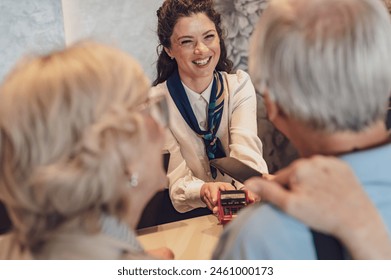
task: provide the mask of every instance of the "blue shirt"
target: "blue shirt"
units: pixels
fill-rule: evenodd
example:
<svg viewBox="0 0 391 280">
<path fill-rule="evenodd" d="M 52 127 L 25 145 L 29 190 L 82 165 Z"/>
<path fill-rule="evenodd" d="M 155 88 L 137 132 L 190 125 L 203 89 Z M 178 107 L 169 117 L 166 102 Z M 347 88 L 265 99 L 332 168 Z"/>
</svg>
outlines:
<svg viewBox="0 0 391 280">
<path fill-rule="evenodd" d="M 276 208 L 267 204 L 259 204 L 247 207 L 243 209 L 236 219 L 226 226 L 213 255 L 213 259 L 270 259 L 274 260 L 283 259 L 316 259 L 316 252 L 310 230 L 307 226 Z M 383 146 L 356 152 L 339 157 L 350 165 L 372 201 L 378 210 L 390 233 L 391 231 L 391 143 Z"/>
</svg>

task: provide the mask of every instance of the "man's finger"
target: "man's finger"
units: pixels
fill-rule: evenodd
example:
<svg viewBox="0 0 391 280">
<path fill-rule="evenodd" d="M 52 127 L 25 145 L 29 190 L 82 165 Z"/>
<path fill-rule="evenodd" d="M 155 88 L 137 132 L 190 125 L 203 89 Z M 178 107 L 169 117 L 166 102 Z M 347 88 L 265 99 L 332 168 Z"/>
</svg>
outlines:
<svg viewBox="0 0 391 280">
<path fill-rule="evenodd" d="M 283 187 L 275 182 L 256 178 L 249 179 L 245 183 L 245 187 L 252 192 L 260 196 L 263 201 L 268 201 L 283 209 L 286 209 L 287 203 L 289 196 L 290 192 Z"/>
<path fill-rule="evenodd" d="M 281 185 L 289 185 L 290 180 L 294 171 L 294 168 L 291 166 L 289 166 L 277 172 L 272 180 L 273 181 Z"/>
</svg>

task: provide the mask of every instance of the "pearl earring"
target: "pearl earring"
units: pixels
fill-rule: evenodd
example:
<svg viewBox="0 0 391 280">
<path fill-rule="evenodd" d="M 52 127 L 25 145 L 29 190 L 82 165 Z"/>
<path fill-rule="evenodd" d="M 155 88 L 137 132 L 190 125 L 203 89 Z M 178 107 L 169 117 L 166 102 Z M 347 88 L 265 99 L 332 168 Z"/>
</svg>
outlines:
<svg viewBox="0 0 391 280">
<path fill-rule="evenodd" d="M 129 187 L 133 188 L 137 187 L 138 183 L 138 175 L 137 173 L 133 173 L 131 176 L 129 183 Z"/>
</svg>

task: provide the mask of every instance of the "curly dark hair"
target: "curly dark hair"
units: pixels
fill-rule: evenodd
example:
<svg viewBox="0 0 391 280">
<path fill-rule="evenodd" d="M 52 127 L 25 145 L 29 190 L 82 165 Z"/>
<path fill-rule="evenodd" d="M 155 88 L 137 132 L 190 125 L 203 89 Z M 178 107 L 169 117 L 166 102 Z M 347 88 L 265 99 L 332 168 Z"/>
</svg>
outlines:
<svg viewBox="0 0 391 280">
<path fill-rule="evenodd" d="M 233 64 L 232 61 L 227 58 L 227 52 L 223 37 L 223 31 L 221 27 L 221 15 L 215 11 L 213 0 L 165 0 L 161 7 L 157 11 L 158 22 L 157 29 L 157 33 L 159 40 L 159 44 L 157 48 L 158 59 L 157 62 L 157 76 L 152 85 L 154 86 L 167 80 L 168 78 L 177 67 L 177 62 L 171 59 L 164 50 L 164 47 L 169 48 L 171 47 L 171 43 L 170 38 L 173 32 L 175 25 L 180 18 L 184 17 L 188 17 L 194 14 L 201 13 L 205 14 L 210 20 L 214 22 L 220 41 L 221 54 L 215 70 L 222 71 L 231 72 Z"/>
</svg>

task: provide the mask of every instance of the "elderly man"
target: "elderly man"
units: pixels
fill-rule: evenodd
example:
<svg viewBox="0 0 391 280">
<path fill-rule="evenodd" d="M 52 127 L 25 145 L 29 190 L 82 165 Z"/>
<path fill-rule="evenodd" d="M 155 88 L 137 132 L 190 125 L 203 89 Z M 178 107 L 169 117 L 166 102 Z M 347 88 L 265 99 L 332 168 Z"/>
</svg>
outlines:
<svg viewBox="0 0 391 280">
<path fill-rule="evenodd" d="M 337 156 L 350 165 L 372 201 L 378 210 L 389 231 L 391 227 L 391 174 L 389 170 L 391 163 L 391 144 L 384 122 L 389 95 L 391 91 L 391 26 L 389 14 L 381 1 L 373 0 L 274 0 L 264 12 L 254 33 L 250 55 L 250 71 L 255 85 L 264 98 L 269 118 L 294 144 L 302 157 L 309 157 L 317 154 Z M 236 220 L 227 226 L 214 254 L 214 258 L 225 259 L 316 259 L 317 255 L 310 229 L 302 223 L 269 205 L 254 205 L 243 210 Z M 338 215 L 338 213 L 324 213 L 324 215 Z"/>
</svg>

